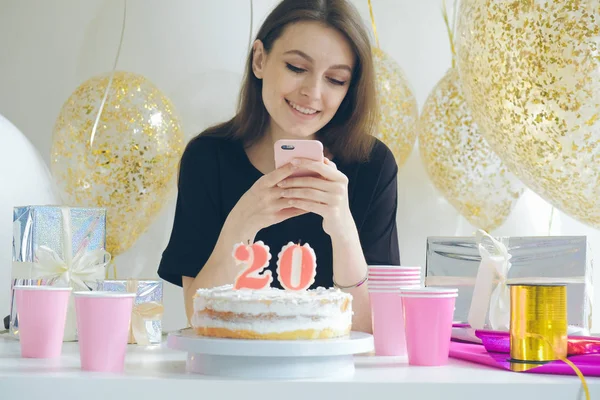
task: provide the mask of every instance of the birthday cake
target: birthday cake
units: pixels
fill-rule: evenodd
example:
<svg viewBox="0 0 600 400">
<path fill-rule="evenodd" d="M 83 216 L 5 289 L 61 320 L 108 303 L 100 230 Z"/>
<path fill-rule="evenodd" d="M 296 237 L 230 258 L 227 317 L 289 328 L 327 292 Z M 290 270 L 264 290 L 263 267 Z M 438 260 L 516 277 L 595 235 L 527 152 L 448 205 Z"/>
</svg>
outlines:
<svg viewBox="0 0 600 400">
<path fill-rule="evenodd" d="M 349 334 L 352 321 L 352 296 L 335 288 L 319 288 L 303 291 L 291 291 L 268 287 L 263 289 L 235 289 L 232 284 L 208 289 L 199 289 L 194 296 L 194 312 L 191 323 L 196 333 L 204 336 L 245 339 L 287 340 L 322 339 L 341 337 Z"/>
<path fill-rule="evenodd" d="M 251 245 L 235 244 L 232 256 L 236 262 L 245 266 L 239 273 L 234 284 L 197 290 L 193 301 L 194 312 L 191 323 L 198 335 L 227 338 L 279 340 L 324 339 L 344 336 L 350 333 L 352 321 L 352 296 L 337 289 L 320 287 L 308 290 L 313 283 L 316 273 L 316 256 L 309 244 L 302 245 L 291 243 L 283 247 L 278 255 L 277 269 L 278 279 L 284 290 L 269 286 L 273 279 L 271 271 L 264 269 L 268 266 L 271 255 L 268 246 L 260 241 Z"/>
</svg>

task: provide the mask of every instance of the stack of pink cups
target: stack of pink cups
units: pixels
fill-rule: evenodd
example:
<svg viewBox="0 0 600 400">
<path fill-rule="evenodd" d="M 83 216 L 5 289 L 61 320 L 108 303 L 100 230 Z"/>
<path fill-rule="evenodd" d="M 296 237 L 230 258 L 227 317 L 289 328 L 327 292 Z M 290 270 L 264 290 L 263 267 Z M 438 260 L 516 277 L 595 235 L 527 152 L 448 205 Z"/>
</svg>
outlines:
<svg viewBox="0 0 600 400">
<path fill-rule="evenodd" d="M 402 310 L 402 299 L 400 295 L 401 289 L 415 289 L 421 287 L 421 267 L 391 266 L 379 265 L 368 267 L 368 287 L 372 314 L 375 354 L 379 356 L 401 356 L 406 355 L 406 347 L 404 321 Z"/>
<path fill-rule="evenodd" d="M 458 295 L 458 288 L 429 287 L 421 288 L 405 288 L 401 290 L 403 308 L 406 343 L 409 365 L 432 366 L 439 366 L 447 364 L 451 339 L 455 302 Z"/>
</svg>

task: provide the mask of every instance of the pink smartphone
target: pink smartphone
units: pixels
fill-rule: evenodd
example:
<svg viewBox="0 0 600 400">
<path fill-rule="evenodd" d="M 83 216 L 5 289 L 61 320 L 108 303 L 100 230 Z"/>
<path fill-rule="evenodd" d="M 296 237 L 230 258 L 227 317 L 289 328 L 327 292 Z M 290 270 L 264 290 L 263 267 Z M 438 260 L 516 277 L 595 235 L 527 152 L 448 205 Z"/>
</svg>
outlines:
<svg viewBox="0 0 600 400">
<path fill-rule="evenodd" d="M 323 151 L 323 146 L 321 142 L 317 140 L 289 140 L 283 139 L 277 141 L 274 145 L 275 165 L 276 169 L 290 162 L 295 158 L 303 158 L 323 162 L 324 158 Z M 290 175 L 295 177 L 300 176 L 320 176 L 312 171 L 300 170 Z"/>
</svg>

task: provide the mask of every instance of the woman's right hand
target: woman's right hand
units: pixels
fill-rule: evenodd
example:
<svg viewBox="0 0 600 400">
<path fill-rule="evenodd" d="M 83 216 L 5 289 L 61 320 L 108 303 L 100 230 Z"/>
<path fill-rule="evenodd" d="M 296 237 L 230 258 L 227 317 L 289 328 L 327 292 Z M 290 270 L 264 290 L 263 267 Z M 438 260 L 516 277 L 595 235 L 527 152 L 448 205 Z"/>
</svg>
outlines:
<svg viewBox="0 0 600 400">
<path fill-rule="evenodd" d="M 289 204 L 289 199 L 282 197 L 283 189 L 279 188 L 277 184 L 288 177 L 299 168 L 293 161 L 259 178 L 254 184 L 238 201 L 228 216 L 225 224 L 229 225 L 240 232 L 248 240 L 252 241 L 256 235 L 260 230 L 293 217 L 301 215 L 307 212 L 296 208 L 291 208 Z"/>
</svg>

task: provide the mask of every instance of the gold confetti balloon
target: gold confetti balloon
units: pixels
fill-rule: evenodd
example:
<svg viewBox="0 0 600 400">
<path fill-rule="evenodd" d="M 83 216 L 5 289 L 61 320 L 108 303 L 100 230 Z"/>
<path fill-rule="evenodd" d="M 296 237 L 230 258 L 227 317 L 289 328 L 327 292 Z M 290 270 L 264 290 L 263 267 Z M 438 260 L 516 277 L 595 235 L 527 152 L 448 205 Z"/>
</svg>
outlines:
<svg viewBox="0 0 600 400">
<path fill-rule="evenodd" d="M 92 132 L 94 123 L 109 80 L 108 74 L 91 78 L 79 86 L 63 105 L 54 127 L 51 158 L 51 169 L 67 204 L 72 206 L 103 207 L 107 208 L 107 250 L 114 256 L 128 249 L 150 225 L 174 189 L 178 165 L 183 149 L 183 134 L 171 103 L 150 81 L 138 74 L 116 71 L 93 139 Z"/>
<path fill-rule="evenodd" d="M 378 131 L 375 136 L 386 144 L 392 151 L 399 167 L 403 165 L 413 149 L 417 137 L 418 109 L 417 102 L 399 65 L 389 56 L 378 48 L 374 48 L 373 53 L 380 117 Z"/>
<path fill-rule="evenodd" d="M 559 209 L 582 222 L 600 229 L 600 0 L 565 0 L 557 1 L 535 0 L 518 1 L 462 0 L 458 22 L 457 39 L 458 65 L 464 92 L 476 120 L 493 149 L 513 172 L 529 187 Z"/>
<path fill-rule="evenodd" d="M 426 170 L 435 186 L 456 209 L 475 227 L 490 231 L 502 225 L 513 209 L 524 189 L 520 181 L 510 172 L 484 139 L 472 117 L 471 112 L 462 92 L 456 69 L 451 68 L 433 90 L 425 102 L 420 118 L 419 131 L 419 146 L 420 154 Z"/>
</svg>

